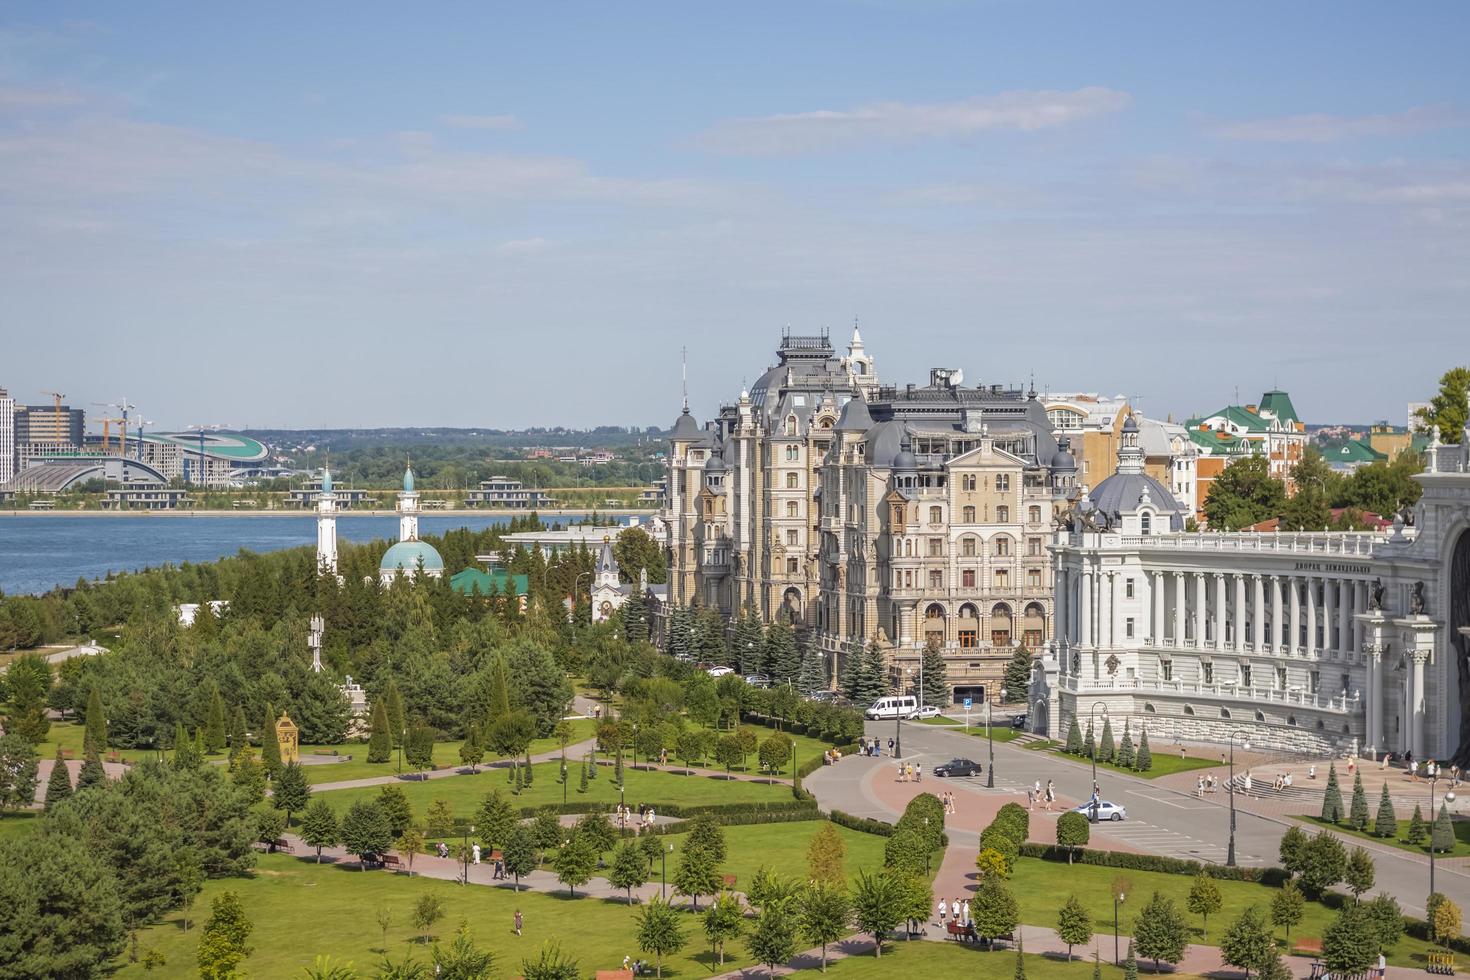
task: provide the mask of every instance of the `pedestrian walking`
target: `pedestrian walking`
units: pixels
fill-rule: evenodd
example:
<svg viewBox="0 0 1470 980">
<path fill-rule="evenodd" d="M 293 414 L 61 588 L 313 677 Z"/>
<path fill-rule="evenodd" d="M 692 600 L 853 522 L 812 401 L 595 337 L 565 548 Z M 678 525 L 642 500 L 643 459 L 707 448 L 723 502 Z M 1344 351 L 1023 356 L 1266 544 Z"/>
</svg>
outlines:
<svg viewBox="0 0 1470 980">
<path fill-rule="evenodd" d="M 477 843 L 472 846 L 473 864 L 478 865 L 481 863 L 481 846 Z"/>
<path fill-rule="evenodd" d="M 1055 800 L 1054 782 L 1050 778 L 1047 782 L 1045 792 L 1045 810 L 1049 812 L 1052 810 L 1052 805 Z"/>
<path fill-rule="evenodd" d="M 1247 798 L 1251 798 L 1252 782 L 1252 778 L 1249 770 L 1247 770 L 1243 779 L 1243 787 L 1244 793 Z"/>
<path fill-rule="evenodd" d="M 1202 775 L 1197 777 L 1197 796 L 1202 799 L 1204 798 L 1205 788 L 1204 778 Z"/>
<path fill-rule="evenodd" d="M 516 909 L 514 913 L 514 931 L 515 935 L 519 936 L 522 934 L 523 922 L 523 916 L 521 910 Z"/>
<path fill-rule="evenodd" d="M 948 914 L 948 903 L 941 897 L 937 905 L 938 922 L 941 926 L 945 924 Z"/>
<path fill-rule="evenodd" d="M 1036 799 L 1036 793 L 1033 787 L 1028 787 L 1026 791 L 1028 799 L 1028 810 L 1034 810 Z"/>
<path fill-rule="evenodd" d="M 971 922 L 970 915 L 970 900 L 967 898 L 963 900 L 962 909 L 961 924 L 967 928 Z"/>
<path fill-rule="evenodd" d="M 888 740 L 888 748 L 890 756 L 894 756 L 894 748 L 895 744 L 894 740 L 891 736 Z"/>
<path fill-rule="evenodd" d="M 915 781 L 920 783 L 922 780 L 922 765 L 918 763 L 915 763 L 913 768 Z"/>
</svg>

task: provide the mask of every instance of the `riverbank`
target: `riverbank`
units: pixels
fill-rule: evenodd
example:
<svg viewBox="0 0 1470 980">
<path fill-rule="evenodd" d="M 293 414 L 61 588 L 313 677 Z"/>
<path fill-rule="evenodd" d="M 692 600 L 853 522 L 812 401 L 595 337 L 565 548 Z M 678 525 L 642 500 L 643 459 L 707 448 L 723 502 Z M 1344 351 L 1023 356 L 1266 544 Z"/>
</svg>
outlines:
<svg viewBox="0 0 1470 980">
<path fill-rule="evenodd" d="M 315 518 L 317 512 L 312 508 L 294 509 L 247 509 L 116 510 L 0 510 L 0 517 L 9 518 L 81 517 L 154 518 L 287 517 Z M 571 508 L 550 510 L 473 508 L 422 510 L 419 517 L 507 517 L 528 516 L 534 512 L 542 520 L 563 517 L 586 517 L 594 514 L 620 517 L 631 516 L 648 517 L 659 513 L 654 509 L 620 508 Z M 360 517 L 397 517 L 396 509 L 341 509 L 334 514 L 338 519 Z"/>
</svg>

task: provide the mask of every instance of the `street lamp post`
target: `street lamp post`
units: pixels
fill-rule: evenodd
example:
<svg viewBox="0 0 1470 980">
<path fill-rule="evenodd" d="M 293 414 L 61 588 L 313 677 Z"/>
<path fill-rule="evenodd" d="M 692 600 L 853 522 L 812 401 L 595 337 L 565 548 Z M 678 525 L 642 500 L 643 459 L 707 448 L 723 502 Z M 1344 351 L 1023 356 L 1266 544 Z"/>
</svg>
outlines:
<svg viewBox="0 0 1470 980">
<path fill-rule="evenodd" d="M 1094 702 L 1090 711 L 1090 728 L 1092 732 L 1092 781 L 1094 789 L 1093 796 L 1092 817 L 1095 822 L 1098 814 L 1096 789 L 1097 785 L 1097 750 L 1099 738 L 1099 734 L 1096 724 L 1097 710 L 1101 708 L 1102 717 L 1106 720 L 1108 711 L 1107 703 Z"/>
<path fill-rule="evenodd" d="M 462 884 L 468 885 L 468 870 L 470 858 L 470 850 L 468 842 L 469 835 L 474 832 L 474 825 L 470 824 L 464 833 L 462 849 L 462 857 L 464 864 L 464 871 Z"/>
<path fill-rule="evenodd" d="M 1236 737 L 1245 733 L 1235 730 L 1230 733 L 1229 740 L 1229 777 L 1227 785 L 1229 800 L 1229 837 L 1226 861 L 1227 868 L 1236 866 L 1235 849 L 1236 811 L 1234 802 L 1233 759 L 1233 753 Z M 1249 740 L 1242 740 L 1242 748 L 1249 752 L 1250 746 Z"/>
<path fill-rule="evenodd" d="M 991 726 L 991 699 L 985 698 L 985 738 L 991 742 L 991 762 L 985 770 L 985 789 L 995 789 L 995 731 Z M 1005 688 L 1001 688 L 1001 699 L 1005 700 Z"/>
<path fill-rule="evenodd" d="M 672 852 L 674 846 L 670 843 L 665 849 L 661 849 L 660 855 L 661 859 L 661 890 L 664 901 L 667 901 L 666 872 L 666 860 L 667 854 Z"/>
<path fill-rule="evenodd" d="M 1126 899 L 1126 893 L 1120 891 L 1114 897 L 1114 922 L 1115 944 L 1115 965 L 1119 965 L 1120 960 L 1119 949 L 1119 910 L 1120 906 Z"/>
<path fill-rule="evenodd" d="M 902 756 L 901 743 L 901 707 L 895 706 L 895 745 L 894 758 L 899 760 Z M 907 673 L 908 669 L 904 667 L 904 672 Z M 899 689 L 902 690 L 902 684 Z"/>
<path fill-rule="evenodd" d="M 1437 820 L 1436 791 L 1435 787 L 1440 776 L 1439 767 L 1435 765 L 1430 780 L 1430 818 L 1431 822 L 1430 845 L 1429 878 L 1429 891 L 1432 896 L 1435 892 L 1435 847 L 1433 831 L 1434 822 Z M 1453 802 L 1455 798 L 1454 790 L 1447 790 L 1444 794 L 1442 799 L 1446 802 Z M 1433 926 L 1431 922 L 1430 927 L 1432 932 Z"/>
</svg>

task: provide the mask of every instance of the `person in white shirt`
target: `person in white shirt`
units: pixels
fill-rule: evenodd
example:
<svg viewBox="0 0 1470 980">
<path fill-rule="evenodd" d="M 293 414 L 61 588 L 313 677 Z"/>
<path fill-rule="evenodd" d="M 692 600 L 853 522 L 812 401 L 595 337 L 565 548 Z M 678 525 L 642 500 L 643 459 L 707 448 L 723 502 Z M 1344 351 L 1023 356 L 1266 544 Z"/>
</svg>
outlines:
<svg viewBox="0 0 1470 980">
<path fill-rule="evenodd" d="M 948 913 L 948 904 L 942 897 L 937 904 L 938 921 L 942 925 L 947 921 Z"/>
<path fill-rule="evenodd" d="M 477 843 L 472 846 L 473 864 L 478 865 L 481 863 L 481 846 Z"/>
</svg>

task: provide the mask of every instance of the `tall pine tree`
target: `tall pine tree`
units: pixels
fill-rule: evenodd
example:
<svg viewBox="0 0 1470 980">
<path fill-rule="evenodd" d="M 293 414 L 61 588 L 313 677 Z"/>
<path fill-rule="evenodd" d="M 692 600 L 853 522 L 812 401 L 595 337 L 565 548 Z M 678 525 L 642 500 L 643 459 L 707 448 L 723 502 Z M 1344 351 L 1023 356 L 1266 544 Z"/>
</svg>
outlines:
<svg viewBox="0 0 1470 980">
<path fill-rule="evenodd" d="M 282 767 L 280 748 L 276 732 L 276 716 L 273 706 L 267 703 L 265 716 L 266 722 L 260 733 L 261 745 L 261 761 L 270 779 L 274 779 L 279 773 Z"/>
<path fill-rule="evenodd" d="M 383 697 L 388 716 L 390 737 L 394 748 L 401 746 L 407 730 L 407 724 L 404 700 L 395 678 L 390 677 L 384 690 Z"/>
<path fill-rule="evenodd" d="M 48 779 L 44 802 L 44 808 L 48 812 L 58 803 L 72 795 L 73 789 L 69 773 L 60 747 L 58 745 L 52 770 Z"/>
<path fill-rule="evenodd" d="M 392 739 L 387 709 L 382 700 L 378 700 L 372 708 L 370 735 L 367 752 L 367 762 L 372 763 L 385 763 L 390 760 L 392 752 Z"/>
<path fill-rule="evenodd" d="M 226 727 L 225 706 L 217 683 L 211 682 L 204 729 L 205 753 L 213 754 L 221 752 L 225 748 L 227 738 Z"/>
<path fill-rule="evenodd" d="M 950 703 L 950 689 L 947 681 L 946 664 L 943 653 L 938 643 L 929 641 L 925 646 L 921 656 L 921 679 L 920 704 L 937 706 L 942 709 Z"/>
<path fill-rule="evenodd" d="M 99 755 L 107 750 L 107 723 L 101 699 L 99 686 L 94 684 L 90 690 L 86 708 L 83 753 L 95 752 Z"/>
<path fill-rule="evenodd" d="M 797 683 L 798 690 L 807 697 L 817 691 L 828 689 L 828 682 L 824 654 L 815 648 L 811 640 L 811 633 L 807 632 L 802 639 L 803 655 Z"/>
<path fill-rule="evenodd" d="M 765 649 L 765 672 L 771 679 L 773 684 L 782 685 L 795 681 L 800 665 L 795 636 L 789 624 L 778 620 L 767 630 Z"/>
</svg>

